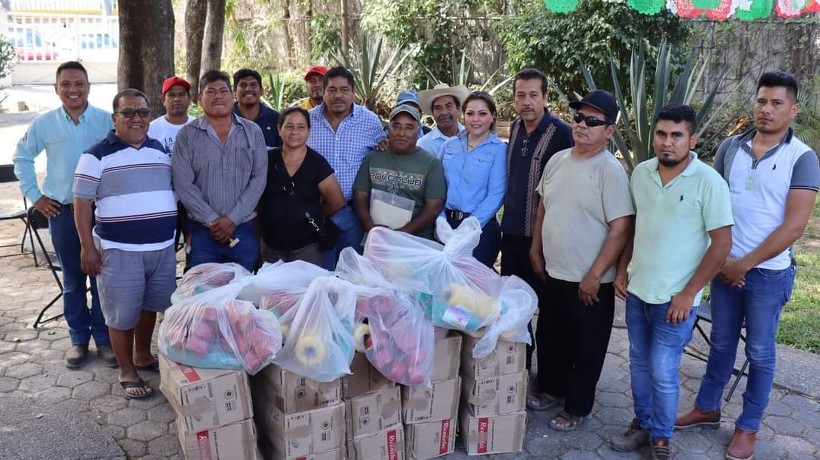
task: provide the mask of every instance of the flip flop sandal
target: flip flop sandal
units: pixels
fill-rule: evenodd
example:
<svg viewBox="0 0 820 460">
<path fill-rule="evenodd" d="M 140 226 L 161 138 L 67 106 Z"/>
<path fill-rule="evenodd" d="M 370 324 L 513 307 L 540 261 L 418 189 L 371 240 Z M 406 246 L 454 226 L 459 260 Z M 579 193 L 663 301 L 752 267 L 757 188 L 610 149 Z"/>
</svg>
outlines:
<svg viewBox="0 0 820 460">
<path fill-rule="evenodd" d="M 141 399 L 149 397 L 154 394 L 153 389 L 149 386 L 141 379 L 138 381 L 120 381 L 119 384 L 123 390 L 125 399 Z M 136 388 L 140 388 L 144 390 L 144 393 L 136 393 L 138 394 L 129 393 L 128 389 L 134 389 Z"/>
<path fill-rule="evenodd" d="M 527 398 L 526 405 L 528 409 L 536 411 L 545 411 L 559 404 L 562 400 L 545 393 L 531 393 Z"/>
<path fill-rule="evenodd" d="M 580 417 L 569 414 L 564 411 L 560 411 L 549 423 L 549 425 L 553 430 L 566 432 L 570 431 L 574 431 L 590 417 L 588 416 Z M 565 425 L 557 423 L 560 419 L 570 423 Z"/>
</svg>

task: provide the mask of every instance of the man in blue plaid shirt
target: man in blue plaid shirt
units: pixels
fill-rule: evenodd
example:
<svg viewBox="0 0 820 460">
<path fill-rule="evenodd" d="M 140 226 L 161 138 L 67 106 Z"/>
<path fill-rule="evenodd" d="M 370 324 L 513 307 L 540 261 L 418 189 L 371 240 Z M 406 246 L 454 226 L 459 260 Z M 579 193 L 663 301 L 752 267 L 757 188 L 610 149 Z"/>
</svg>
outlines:
<svg viewBox="0 0 820 460">
<path fill-rule="evenodd" d="M 333 221 L 341 228 L 341 235 L 335 248 L 326 253 L 325 268 L 333 271 L 340 251 L 346 247 L 352 247 L 360 253 L 363 231 L 350 204 L 352 197 L 352 186 L 363 159 L 385 139 L 382 123 L 376 114 L 361 105 L 354 103 L 355 89 L 354 77 L 350 71 L 343 67 L 334 67 L 328 71 L 324 78 L 324 99 L 322 104 L 310 110 L 311 131 L 307 144 L 326 158 L 335 172 L 347 204 L 333 216 Z"/>
</svg>

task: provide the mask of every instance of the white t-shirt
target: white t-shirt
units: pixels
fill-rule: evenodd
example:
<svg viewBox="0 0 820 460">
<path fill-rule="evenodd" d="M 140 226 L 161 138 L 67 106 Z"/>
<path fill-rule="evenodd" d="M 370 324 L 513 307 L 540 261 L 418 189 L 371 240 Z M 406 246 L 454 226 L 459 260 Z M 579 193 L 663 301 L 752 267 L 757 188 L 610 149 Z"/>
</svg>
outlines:
<svg viewBox="0 0 820 460">
<path fill-rule="evenodd" d="M 185 124 L 177 125 L 168 122 L 165 116 L 153 120 L 150 124 L 148 132 L 148 136 L 158 140 L 169 154 L 173 154 L 173 145 L 177 134 L 184 125 L 192 121 L 196 118 L 189 115 Z"/>
</svg>

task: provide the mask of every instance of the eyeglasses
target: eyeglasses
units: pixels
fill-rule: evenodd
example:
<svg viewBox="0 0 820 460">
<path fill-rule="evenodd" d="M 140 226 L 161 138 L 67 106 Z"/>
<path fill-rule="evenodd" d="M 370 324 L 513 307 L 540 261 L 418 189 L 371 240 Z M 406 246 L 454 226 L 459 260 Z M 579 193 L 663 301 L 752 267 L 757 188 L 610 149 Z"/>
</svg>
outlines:
<svg viewBox="0 0 820 460">
<path fill-rule="evenodd" d="M 116 112 L 125 118 L 130 119 L 134 118 L 137 114 L 139 117 L 144 119 L 149 117 L 150 113 L 150 109 L 145 108 L 139 109 L 126 108 L 121 111 Z"/>
<path fill-rule="evenodd" d="M 606 125 L 612 124 L 610 122 L 596 118 L 597 117 L 587 116 L 579 112 L 576 112 L 572 120 L 579 125 L 583 121 L 589 128 Z"/>
</svg>

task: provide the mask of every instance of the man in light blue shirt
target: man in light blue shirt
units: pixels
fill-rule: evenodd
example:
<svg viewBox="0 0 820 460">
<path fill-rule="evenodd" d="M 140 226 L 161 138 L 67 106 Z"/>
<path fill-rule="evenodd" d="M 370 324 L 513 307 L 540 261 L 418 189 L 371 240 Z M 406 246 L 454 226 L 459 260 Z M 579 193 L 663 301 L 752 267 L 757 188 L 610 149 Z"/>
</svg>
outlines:
<svg viewBox="0 0 820 460">
<path fill-rule="evenodd" d="M 385 134 L 379 116 L 364 107 L 354 103 L 355 85 L 352 73 L 344 67 L 336 67 L 329 70 L 324 77 L 324 96 L 323 103 L 310 111 L 311 130 L 307 145 L 325 157 L 335 172 L 347 205 L 333 216 L 333 222 L 339 226 L 341 233 L 336 247 L 326 252 L 325 268 L 334 270 L 338 255 L 343 248 L 352 247 L 361 252 L 363 230 L 350 204 L 353 198 L 353 183 L 364 158 L 385 140 Z"/>
<path fill-rule="evenodd" d="M 470 92 L 464 85 L 450 87 L 443 83 L 439 83 L 430 90 L 420 91 L 419 96 L 419 103 L 423 112 L 431 114 L 436 122 L 436 126 L 432 130 L 421 137 L 416 145 L 426 150 L 435 156 L 441 158 L 441 148 L 447 140 L 457 135 L 466 128 L 459 122 L 459 118 L 462 104 Z"/>
<path fill-rule="evenodd" d="M 66 352 L 66 366 L 77 369 L 85 360 L 89 342 L 93 336 L 99 355 L 107 366 L 116 367 L 116 362 L 110 344 L 108 332 L 100 307 L 95 278 L 90 279 L 92 299 L 91 310 L 87 307 L 86 290 L 87 276 L 83 273 L 80 263 L 81 248 L 74 220 L 72 185 L 74 173 L 80 157 L 85 150 L 103 139 L 113 127 L 112 115 L 88 104 L 89 84 L 86 70 L 79 62 L 70 61 L 62 64 L 57 68 L 55 90 L 62 103 L 60 107 L 37 117 L 17 145 L 13 158 L 15 173 L 20 181 L 21 190 L 39 212 L 48 218 L 53 245 L 62 268 L 64 315 L 69 328 L 72 347 Z M 38 184 L 34 163 L 36 157 L 45 150 L 47 157 L 47 172 L 41 189 Z"/>
</svg>

